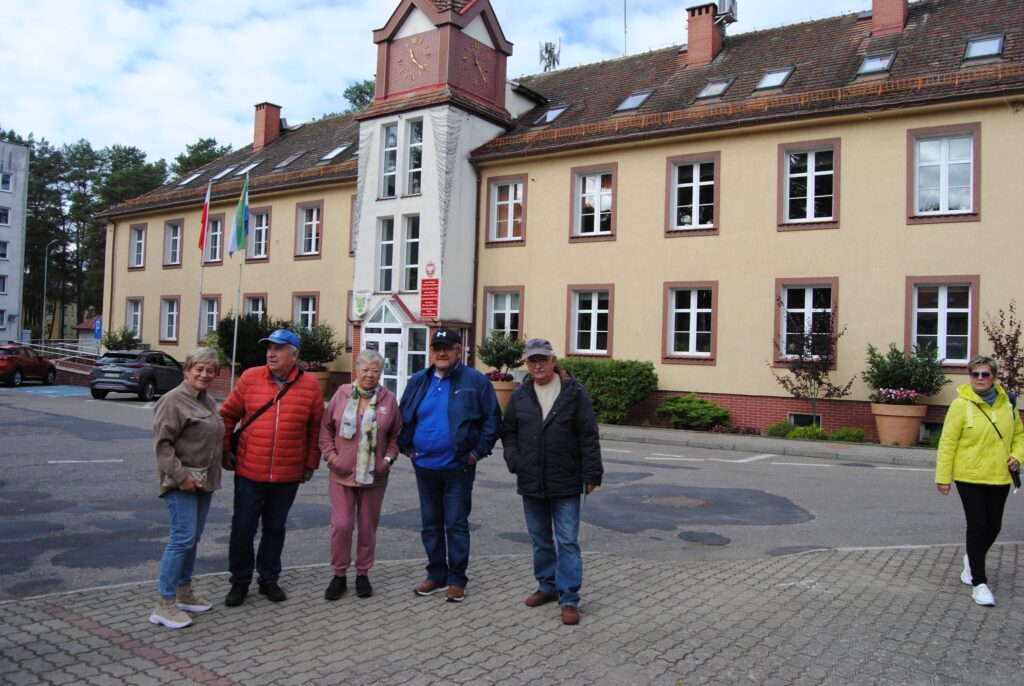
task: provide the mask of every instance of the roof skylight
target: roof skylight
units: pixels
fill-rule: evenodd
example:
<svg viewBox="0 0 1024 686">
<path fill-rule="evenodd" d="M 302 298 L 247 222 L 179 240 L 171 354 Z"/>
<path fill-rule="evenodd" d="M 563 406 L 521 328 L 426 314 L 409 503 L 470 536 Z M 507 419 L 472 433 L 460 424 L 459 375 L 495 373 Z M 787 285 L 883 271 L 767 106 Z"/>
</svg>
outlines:
<svg viewBox="0 0 1024 686">
<path fill-rule="evenodd" d="M 338 146 L 333 149 L 322 157 L 320 161 L 325 161 L 333 159 L 349 148 L 351 145 L 346 143 Z"/>
<path fill-rule="evenodd" d="M 183 180 L 178 183 L 179 186 L 183 186 L 188 184 L 196 179 L 203 174 L 202 172 L 198 172 L 189 176 Z"/>
<path fill-rule="evenodd" d="M 616 109 L 616 111 L 624 111 L 638 109 L 650 96 L 654 91 L 650 89 L 639 91 L 633 93 L 624 100 Z"/>
<path fill-rule="evenodd" d="M 1000 56 L 1002 52 L 1004 37 L 1003 35 L 999 35 L 973 39 L 969 40 L 965 52 L 964 59 L 974 59 L 986 57 Z"/>
<path fill-rule="evenodd" d="M 232 172 L 233 170 L 237 168 L 237 165 L 233 165 L 226 168 L 214 176 L 213 175 L 212 180 L 216 180 L 226 176 Z"/>
<path fill-rule="evenodd" d="M 895 50 L 890 52 L 868 55 L 864 58 L 858 71 L 858 75 L 865 75 L 888 72 L 891 68 L 895 55 Z"/>
<path fill-rule="evenodd" d="M 782 87 L 787 81 L 793 72 L 792 66 L 787 68 L 775 69 L 767 71 L 762 77 L 755 87 L 755 90 L 778 88 Z"/>
<path fill-rule="evenodd" d="M 287 166 L 303 155 L 305 151 L 300 151 L 288 157 L 284 160 L 275 165 L 275 169 L 279 169 L 283 168 Z"/>
<path fill-rule="evenodd" d="M 728 89 L 734 80 L 732 77 L 725 79 L 719 79 L 710 81 L 701 91 L 696 97 L 699 99 L 715 97 L 723 95 Z"/>
<path fill-rule="evenodd" d="M 250 171 L 262 162 L 262 160 L 257 160 L 245 166 L 234 174 L 236 176 L 242 176 Z"/>
<path fill-rule="evenodd" d="M 551 108 L 537 119 L 535 122 L 536 125 L 540 125 L 552 123 L 562 115 L 568 108 L 568 106 L 556 106 Z"/>
</svg>

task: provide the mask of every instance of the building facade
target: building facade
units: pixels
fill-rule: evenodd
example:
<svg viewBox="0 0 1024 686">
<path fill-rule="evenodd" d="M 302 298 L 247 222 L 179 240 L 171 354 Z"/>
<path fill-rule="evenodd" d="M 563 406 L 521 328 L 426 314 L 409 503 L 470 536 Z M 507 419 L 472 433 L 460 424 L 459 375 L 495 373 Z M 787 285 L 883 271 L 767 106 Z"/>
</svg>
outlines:
<svg viewBox="0 0 1024 686">
<path fill-rule="evenodd" d="M 336 323 L 354 350 L 369 346 L 385 353 L 387 383 L 400 392 L 408 376 L 428 363 L 428 330 L 442 324 L 463 329 L 468 350 L 494 329 L 551 339 L 565 356 L 653 360 L 662 394 L 694 391 L 730 407 L 736 423 L 761 427 L 809 409 L 786 396 L 771 374 L 793 354 L 793 340 L 825 319 L 842 329 L 834 378 L 857 378 L 851 400 L 829 402 L 824 427 L 871 425 L 861 373 L 867 345 L 935 343 L 954 382 L 963 380 L 967 359 L 988 349 L 981 323 L 1014 298 L 1022 226 L 1014 207 L 1024 150 L 1024 16 L 1012 0 L 874 0 L 871 11 L 733 36 L 735 16 L 708 2 L 688 8 L 687 45 L 508 81 L 504 67 L 512 50 L 489 3 L 402 0 L 387 25 L 373 34 L 378 54 L 376 101 L 355 117 L 340 117 L 287 129 L 274 105 L 258 105 L 254 144 L 110 213 L 106 325 L 129 323 L 148 341 L 188 349 L 231 304 L 237 272 L 223 256 L 206 255 L 201 297 L 198 252 L 192 248 L 207 181 L 217 201 L 208 228 L 208 244 L 218 242 L 241 186 L 239 171 L 250 165 L 253 216 L 265 209 L 270 257 L 246 257 L 241 276 L 247 304 L 258 301 L 274 316 Z M 184 235 L 182 264 L 168 263 L 169 239 Z M 934 399 L 933 422 L 953 396 L 951 390 Z"/>
<path fill-rule="evenodd" d="M 21 341 L 24 323 L 22 313 L 24 282 L 24 259 L 29 163 L 29 149 L 25 146 L 0 140 L 0 339 Z"/>
</svg>

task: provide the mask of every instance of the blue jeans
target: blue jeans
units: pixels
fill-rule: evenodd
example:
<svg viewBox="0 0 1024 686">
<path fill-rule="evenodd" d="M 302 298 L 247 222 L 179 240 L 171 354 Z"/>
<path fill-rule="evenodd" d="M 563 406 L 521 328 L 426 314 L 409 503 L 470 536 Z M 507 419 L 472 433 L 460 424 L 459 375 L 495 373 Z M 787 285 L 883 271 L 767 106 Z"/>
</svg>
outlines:
<svg viewBox="0 0 1024 686">
<path fill-rule="evenodd" d="M 164 497 L 170 516 L 170 529 L 167 543 L 161 561 L 159 580 L 159 593 L 164 599 L 175 599 L 178 586 L 191 584 L 198 543 L 202 535 L 212 499 L 212 493 L 204 491 L 187 492 L 176 489 L 167 492 Z"/>
<path fill-rule="evenodd" d="M 428 560 L 426 570 L 428 579 L 436 583 L 466 587 L 470 547 L 469 518 L 472 502 L 472 491 L 476 469 L 475 465 L 449 470 L 433 470 L 416 467 L 415 472 L 420 501 L 422 526 L 421 537 Z"/>
<path fill-rule="evenodd" d="M 299 482 L 281 483 L 256 482 L 235 474 L 234 479 L 234 509 L 230 533 L 229 556 L 230 583 L 249 585 L 256 570 L 259 584 L 277 583 L 281 570 L 281 557 L 284 546 L 287 516 L 296 496 Z M 258 551 L 254 556 L 253 545 L 258 525 L 262 529 Z"/>
<path fill-rule="evenodd" d="M 582 586 L 583 561 L 578 539 L 580 516 L 580 497 L 548 498 L 539 498 L 524 496 L 523 501 L 526 524 L 532 540 L 534 573 L 539 585 L 538 590 L 547 593 L 558 593 L 561 606 L 576 606 L 580 598 L 578 592 Z M 554 540 L 551 534 L 554 528 Z"/>
</svg>

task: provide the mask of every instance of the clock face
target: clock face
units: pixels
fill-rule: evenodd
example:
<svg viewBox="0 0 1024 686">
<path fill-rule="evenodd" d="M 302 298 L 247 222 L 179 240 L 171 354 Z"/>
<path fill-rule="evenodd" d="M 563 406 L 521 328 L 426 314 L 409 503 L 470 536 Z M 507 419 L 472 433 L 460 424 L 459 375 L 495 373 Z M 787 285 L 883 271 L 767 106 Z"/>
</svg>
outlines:
<svg viewBox="0 0 1024 686">
<path fill-rule="evenodd" d="M 477 87 L 483 87 L 490 83 L 493 76 L 493 65 L 492 60 L 485 54 L 483 54 L 477 44 L 473 43 L 464 46 L 462 51 L 461 60 L 463 64 L 462 71 L 469 76 L 470 81 Z"/>
<path fill-rule="evenodd" d="M 395 44 L 395 66 L 399 81 L 396 85 L 400 86 L 421 83 L 433 76 L 434 71 L 433 66 L 436 52 L 429 41 L 420 36 L 414 36 Z"/>
</svg>

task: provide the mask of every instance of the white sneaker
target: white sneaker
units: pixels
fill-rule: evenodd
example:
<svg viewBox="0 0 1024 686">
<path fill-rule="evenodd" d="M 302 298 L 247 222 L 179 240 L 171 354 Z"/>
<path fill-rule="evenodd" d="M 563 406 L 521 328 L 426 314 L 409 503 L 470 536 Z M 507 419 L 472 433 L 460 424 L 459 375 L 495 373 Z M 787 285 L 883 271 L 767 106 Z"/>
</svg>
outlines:
<svg viewBox="0 0 1024 686">
<path fill-rule="evenodd" d="M 161 598 L 156 604 L 153 611 L 149 617 L 149 622 L 153 624 L 162 625 L 171 629 L 177 629 L 189 626 L 192 622 L 191 617 L 176 606 L 175 600 Z"/>
<path fill-rule="evenodd" d="M 987 584 L 981 584 L 972 588 L 972 597 L 978 605 L 994 607 L 995 605 L 995 600 Z"/>
<path fill-rule="evenodd" d="M 967 585 L 972 585 L 972 576 L 969 563 L 968 557 L 965 553 L 964 558 L 964 566 L 960 576 L 962 582 Z"/>
</svg>

